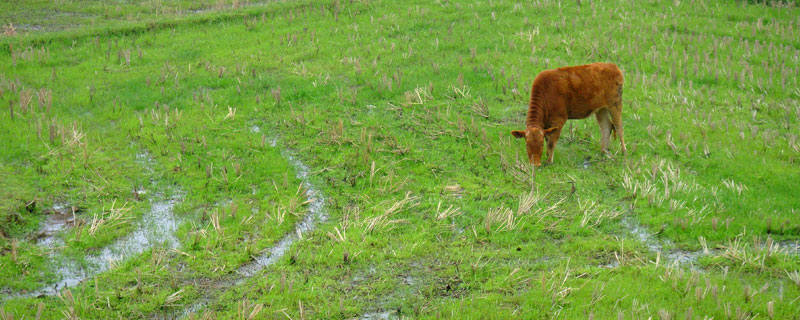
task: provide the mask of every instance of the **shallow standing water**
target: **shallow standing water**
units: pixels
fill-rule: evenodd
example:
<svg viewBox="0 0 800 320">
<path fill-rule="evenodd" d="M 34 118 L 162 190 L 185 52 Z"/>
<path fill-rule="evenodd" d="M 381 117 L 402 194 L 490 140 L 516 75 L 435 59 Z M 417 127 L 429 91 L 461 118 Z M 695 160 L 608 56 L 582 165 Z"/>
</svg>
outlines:
<svg viewBox="0 0 800 320">
<path fill-rule="evenodd" d="M 290 150 L 282 149 L 280 154 L 295 168 L 297 178 L 301 179 L 306 190 L 305 196 L 309 200 L 308 211 L 300 222 L 296 224 L 293 231 L 285 235 L 273 246 L 266 250 L 252 261 L 240 266 L 233 277 L 227 277 L 220 280 L 212 286 L 215 291 L 221 291 L 242 283 L 265 268 L 279 261 L 297 240 L 301 240 L 303 236 L 316 228 L 317 223 L 326 221 L 329 217 L 324 207 L 325 197 L 310 179 L 310 168 L 295 157 Z M 200 299 L 185 309 L 181 314 L 184 318 L 204 307 L 212 300 L 209 296 Z M 255 133 L 261 132 L 259 126 L 253 126 L 250 130 Z M 277 147 L 277 140 L 273 138 L 269 141 L 272 147 Z"/>
<path fill-rule="evenodd" d="M 652 252 L 659 254 L 663 257 L 666 262 L 671 263 L 676 263 L 680 265 L 685 264 L 693 264 L 697 261 L 699 257 L 703 256 L 705 253 L 701 251 L 693 251 L 677 250 L 669 252 L 665 251 L 660 241 L 651 232 L 631 218 L 627 217 L 622 219 L 623 225 L 641 242 Z M 663 240 L 662 241 L 668 245 L 672 243 L 668 240 Z M 608 266 L 613 267 L 619 266 L 618 264 L 613 263 Z"/>
<path fill-rule="evenodd" d="M 43 289 L 32 295 L 53 295 L 63 288 L 75 286 L 84 280 L 110 269 L 112 261 L 118 263 L 143 252 L 158 245 L 162 245 L 167 249 L 177 248 L 179 243 L 174 234 L 177 228 L 177 222 L 171 213 L 178 199 L 168 199 L 153 202 L 149 211 L 143 215 L 138 228 L 127 236 L 102 249 L 99 253 L 87 256 L 85 268 L 73 263 L 69 263 L 59 269 L 58 273 L 62 279 L 53 286 Z"/>
<path fill-rule="evenodd" d="M 22 294 L 14 295 L 5 298 L 24 297 L 33 297 L 51 295 L 55 295 L 65 288 L 73 287 L 87 279 L 110 269 L 112 262 L 119 263 L 158 245 L 162 245 L 166 248 L 177 248 L 179 243 L 174 234 L 177 228 L 177 223 L 172 214 L 173 209 L 179 198 L 154 201 L 150 210 L 143 215 L 138 227 L 133 233 L 103 248 L 100 252 L 86 256 L 86 265 L 79 264 L 60 255 L 53 258 L 64 260 L 55 272 L 59 280 L 53 284 L 38 290 Z"/>
<path fill-rule="evenodd" d="M 181 192 L 176 192 L 174 197 L 167 198 L 162 194 L 157 194 L 151 202 L 151 209 L 143 214 L 135 231 L 103 248 L 98 252 L 86 255 L 86 264 L 80 264 L 60 253 L 55 253 L 51 255 L 52 260 L 59 261 L 59 267 L 54 272 L 58 281 L 46 287 L 30 292 L 5 295 L 2 300 L 20 297 L 33 297 L 55 295 L 65 288 L 74 287 L 87 279 L 110 269 L 113 263 L 118 264 L 126 259 L 159 245 L 169 249 L 178 248 L 179 242 L 174 234 L 178 223 L 173 215 L 174 206 L 182 197 Z M 138 161 L 143 163 L 146 171 L 150 173 L 154 172 L 152 167 L 153 159 L 144 153 L 136 156 Z M 51 247 L 60 243 L 60 239 L 53 238 L 39 244 Z"/>
<path fill-rule="evenodd" d="M 74 207 L 62 203 L 58 203 L 53 206 L 51 214 L 48 214 L 38 233 L 37 245 L 47 248 L 53 248 L 57 246 L 63 245 L 63 240 L 57 235 L 62 231 L 70 227 L 74 222 Z"/>
</svg>

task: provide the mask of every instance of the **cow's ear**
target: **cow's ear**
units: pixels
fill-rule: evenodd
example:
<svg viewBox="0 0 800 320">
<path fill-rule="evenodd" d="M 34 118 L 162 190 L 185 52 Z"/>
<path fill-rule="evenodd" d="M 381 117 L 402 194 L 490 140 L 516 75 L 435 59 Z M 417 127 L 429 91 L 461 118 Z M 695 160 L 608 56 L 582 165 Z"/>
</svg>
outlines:
<svg viewBox="0 0 800 320">
<path fill-rule="evenodd" d="M 559 129 L 557 127 L 554 127 L 544 130 L 544 134 L 547 135 L 551 134 L 557 130 Z"/>
<path fill-rule="evenodd" d="M 514 130 L 510 132 L 514 137 L 518 138 L 522 138 L 525 137 L 525 133 L 524 131 Z"/>
</svg>

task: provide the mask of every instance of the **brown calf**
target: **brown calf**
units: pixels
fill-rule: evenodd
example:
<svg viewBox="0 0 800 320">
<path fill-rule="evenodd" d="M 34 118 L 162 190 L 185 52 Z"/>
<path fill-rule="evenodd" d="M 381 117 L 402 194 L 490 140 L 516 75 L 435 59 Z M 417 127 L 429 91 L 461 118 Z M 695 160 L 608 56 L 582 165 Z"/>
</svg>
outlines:
<svg viewBox="0 0 800 320">
<path fill-rule="evenodd" d="M 606 63 L 595 63 L 586 65 L 546 70 L 538 74 L 532 86 L 525 131 L 515 130 L 511 132 L 514 137 L 526 139 L 529 161 L 536 166 L 540 166 L 544 139 L 547 140 L 548 163 L 553 162 L 553 153 L 562 129 L 567 119 L 583 119 L 594 113 L 599 124 L 602 135 L 601 148 L 606 154 L 610 135 L 615 132 L 620 141 L 623 154 L 626 154 L 621 116 L 623 78 L 621 70 L 614 64 Z"/>
</svg>

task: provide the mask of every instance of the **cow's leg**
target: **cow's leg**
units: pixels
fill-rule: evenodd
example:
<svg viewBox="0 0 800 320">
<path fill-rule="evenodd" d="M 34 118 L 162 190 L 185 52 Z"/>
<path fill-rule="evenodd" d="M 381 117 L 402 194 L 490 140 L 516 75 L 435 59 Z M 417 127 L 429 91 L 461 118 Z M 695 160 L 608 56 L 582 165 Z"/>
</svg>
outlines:
<svg viewBox="0 0 800 320">
<path fill-rule="evenodd" d="M 545 136 L 547 143 L 547 163 L 552 163 L 553 161 L 554 151 L 562 129 L 563 127 L 563 122 L 554 126 L 559 129 L 557 129 Z"/>
<path fill-rule="evenodd" d="M 622 153 L 625 154 L 627 153 L 626 146 L 624 140 L 624 135 L 622 122 L 621 117 L 621 105 L 610 108 L 610 110 L 612 123 L 617 136 L 620 140 Z"/>
<path fill-rule="evenodd" d="M 606 108 L 596 111 L 596 117 L 600 128 L 601 134 L 601 148 L 603 153 L 608 154 L 608 148 L 609 140 L 611 132 L 611 123 L 609 117 L 609 112 Z"/>
</svg>

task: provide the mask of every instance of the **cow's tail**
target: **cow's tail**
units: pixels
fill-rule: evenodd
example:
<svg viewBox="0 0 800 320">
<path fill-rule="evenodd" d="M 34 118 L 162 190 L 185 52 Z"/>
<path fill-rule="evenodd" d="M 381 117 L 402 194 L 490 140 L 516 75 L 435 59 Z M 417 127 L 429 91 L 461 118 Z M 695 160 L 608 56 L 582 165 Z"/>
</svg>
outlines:
<svg viewBox="0 0 800 320">
<path fill-rule="evenodd" d="M 619 83 L 618 86 L 617 91 L 618 95 L 616 101 L 616 106 L 614 106 L 620 110 L 621 113 L 622 103 L 623 84 Z M 614 125 L 613 121 L 609 121 L 611 122 L 611 138 L 613 139 L 617 139 L 618 137 L 618 132 L 615 125 Z"/>
<path fill-rule="evenodd" d="M 614 140 L 616 139 L 617 135 L 618 134 L 614 124 L 612 122 L 611 124 L 611 139 Z"/>
</svg>

